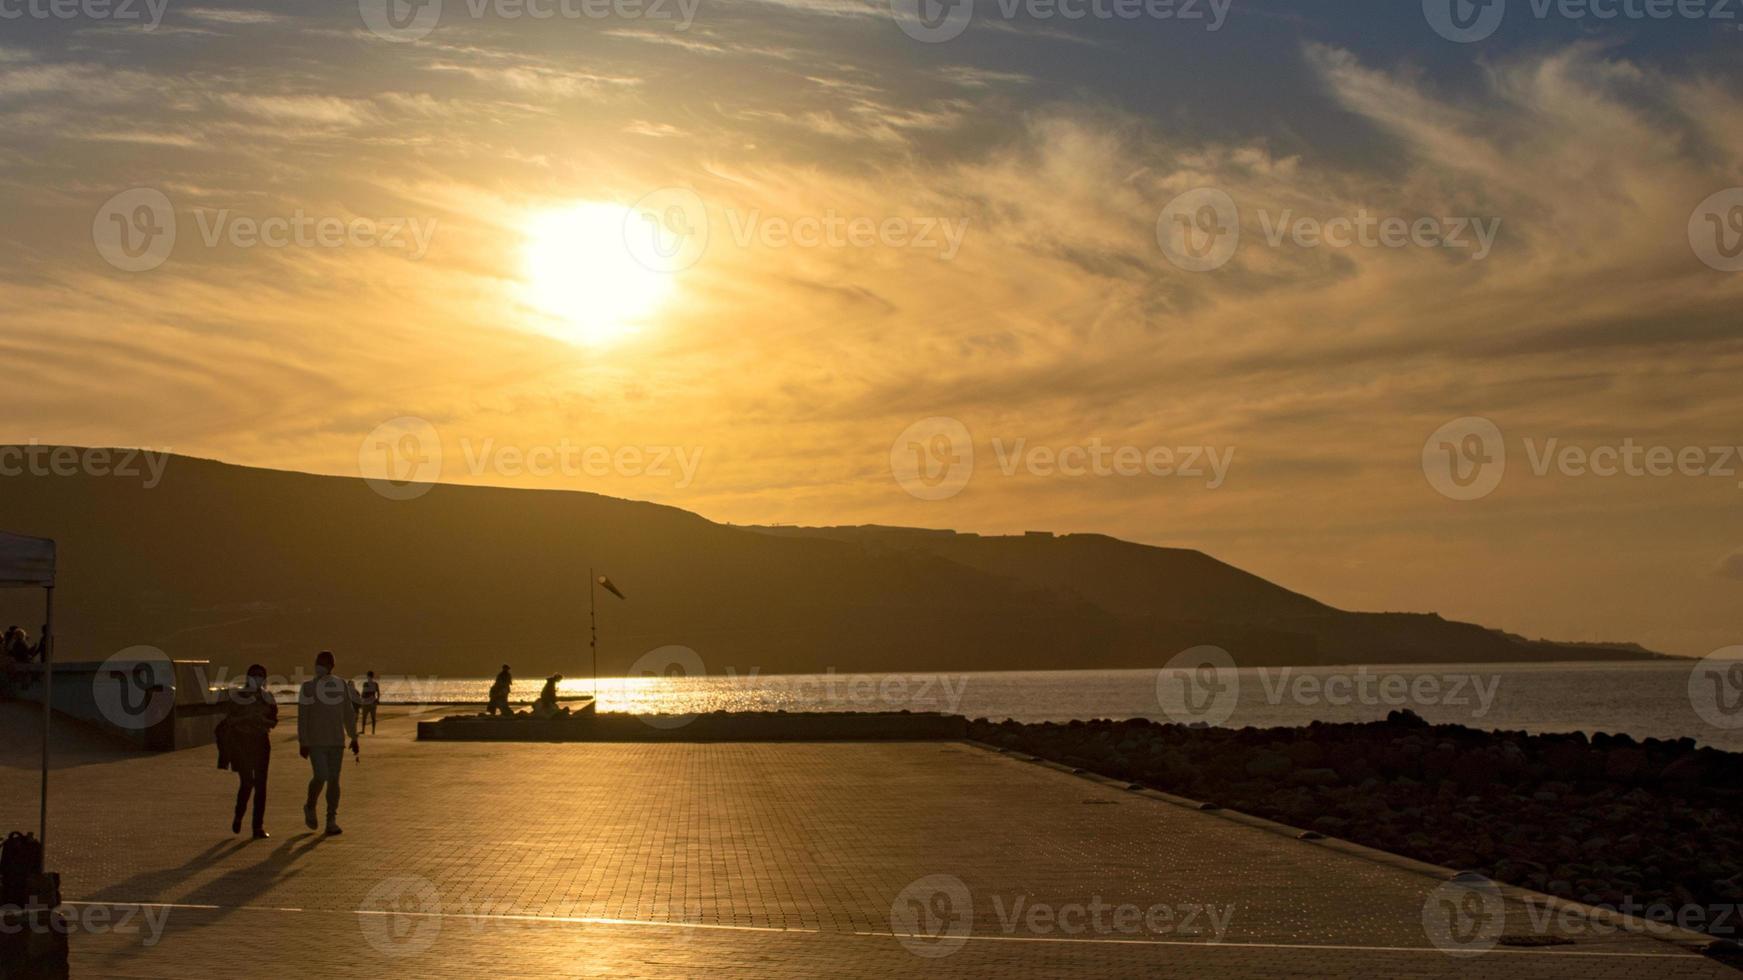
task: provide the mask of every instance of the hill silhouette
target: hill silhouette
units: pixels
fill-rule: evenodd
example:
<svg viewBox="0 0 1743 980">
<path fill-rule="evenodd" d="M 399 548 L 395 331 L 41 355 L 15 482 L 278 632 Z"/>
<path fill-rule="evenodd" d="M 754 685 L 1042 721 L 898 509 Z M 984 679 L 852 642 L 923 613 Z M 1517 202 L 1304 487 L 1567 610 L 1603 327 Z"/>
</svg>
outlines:
<svg viewBox="0 0 1743 980">
<path fill-rule="evenodd" d="M 414 500 L 386 500 L 362 480 L 257 469 L 175 455 L 156 486 L 115 476 L 12 476 L 0 479 L 0 528 L 59 540 L 62 572 L 57 597 L 62 660 L 98 659 L 135 644 L 238 668 L 256 660 L 284 673 L 325 647 L 337 651 L 347 669 L 441 676 L 485 676 L 507 660 L 521 673 L 587 673 L 587 576 L 590 565 L 615 579 L 629 601 L 601 595 L 601 673 L 618 674 L 654 647 L 677 643 L 696 650 L 711 673 L 1155 667 L 1188 646 L 1217 643 L 1247 665 L 1639 658 L 1655 655 L 1629 644 L 1554 644 L 1421 614 L 1340 611 L 1192 550 L 1151 547 L 1097 535 L 989 537 L 918 529 L 745 527 L 718 524 L 678 508 L 587 493 L 436 485 Z M 7 605 L 12 620 L 34 625 L 28 605 Z"/>
</svg>

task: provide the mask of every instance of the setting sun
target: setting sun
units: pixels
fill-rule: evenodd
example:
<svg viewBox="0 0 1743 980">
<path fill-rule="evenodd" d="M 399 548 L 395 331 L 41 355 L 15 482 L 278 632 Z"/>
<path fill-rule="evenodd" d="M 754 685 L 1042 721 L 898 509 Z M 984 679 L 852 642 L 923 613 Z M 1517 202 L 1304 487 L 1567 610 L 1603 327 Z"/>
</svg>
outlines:
<svg viewBox="0 0 1743 980">
<path fill-rule="evenodd" d="M 525 295 L 529 303 L 550 320 L 539 328 L 564 340 L 591 345 L 610 343 L 636 332 L 667 298 L 673 285 L 669 274 L 647 268 L 627 248 L 624 235 L 626 224 L 635 212 L 617 204 L 590 202 L 538 215 L 527 225 L 524 248 Z"/>
</svg>

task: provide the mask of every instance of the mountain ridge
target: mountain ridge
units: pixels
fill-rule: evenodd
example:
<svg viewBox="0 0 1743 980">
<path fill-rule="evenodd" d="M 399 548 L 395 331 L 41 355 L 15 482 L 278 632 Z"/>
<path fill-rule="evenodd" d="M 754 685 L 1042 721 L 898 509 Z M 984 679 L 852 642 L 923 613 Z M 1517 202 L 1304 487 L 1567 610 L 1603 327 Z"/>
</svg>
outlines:
<svg viewBox="0 0 1743 980">
<path fill-rule="evenodd" d="M 59 539 L 62 561 L 59 632 L 63 659 L 100 659 L 128 646 L 153 645 L 181 659 L 208 659 L 233 669 L 257 660 L 280 672 L 332 648 L 358 671 L 485 677 L 504 661 L 526 672 L 587 672 L 587 570 L 609 573 L 630 598 L 600 597 L 600 671 L 620 674 L 648 652 L 670 644 L 693 648 L 711 673 L 1156 667 L 1182 649 L 1207 643 L 1226 647 L 1241 665 L 1653 658 L 1661 655 L 1624 644 L 1554 644 L 1420 613 L 1366 613 L 1341 611 L 1192 549 L 1160 548 L 1095 534 L 993 536 L 875 526 L 808 528 L 722 524 L 674 506 L 588 492 L 434 484 L 412 500 L 389 500 L 354 478 L 251 467 L 170 454 L 155 487 L 111 475 L 25 475 L 0 478 L 0 529 Z M 30 623 L 27 604 L 4 606 L 11 621 Z"/>
</svg>

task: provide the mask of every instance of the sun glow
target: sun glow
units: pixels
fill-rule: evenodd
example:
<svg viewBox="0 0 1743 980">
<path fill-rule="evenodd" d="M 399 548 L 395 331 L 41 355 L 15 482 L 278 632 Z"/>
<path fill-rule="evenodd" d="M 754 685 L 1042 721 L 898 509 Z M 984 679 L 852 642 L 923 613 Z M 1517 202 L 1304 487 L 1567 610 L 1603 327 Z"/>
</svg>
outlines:
<svg viewBox="0 0 1743 980">
<path fill-rule="evenodd" d="M 635 211 L 619 205 L 590 202 L 535 216 L 526 226 L 523 258 L 526 300 L 549 319 L 540 328 L 566 341 L 596 346 L 618 341 L 636 332 L 651 318 L 673 290 L 671 274 L 649 268 L 632 253 L 626 242 L 625 230 L 635 219 Z"/>
</svg>

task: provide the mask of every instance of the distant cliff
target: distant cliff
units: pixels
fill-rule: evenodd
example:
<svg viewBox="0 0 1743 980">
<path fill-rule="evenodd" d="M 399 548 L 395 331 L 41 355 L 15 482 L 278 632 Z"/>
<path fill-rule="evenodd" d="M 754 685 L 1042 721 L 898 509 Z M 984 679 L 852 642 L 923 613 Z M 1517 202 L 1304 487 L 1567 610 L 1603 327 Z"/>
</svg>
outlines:
<svg viewBox="0 0 1743 980">
<path fill-rule="evenodd" d="M 57 601 L 64 659 L 97 659 L 138 643 L 238 667 L 256 660 L 284 672 L 331 647 L 354 669 L 450 676 L 483 676 L 507 660 L 525 675 L 587 670 L 587 569 L 608 572 L 629 598 L 600 597 L 601 671 L 619 673 L 646 651 L 669 643 L 693 647 L 712 673 L 904 670 L 978 670 L 1158 666 L 1182 648 L 1209 643 L 1226 647 L 1241 664 L 1635 659 L 1656 656 L 1633 645 L 1553 644 L 1420 614 L 1342 612 L 1194 551 L 1144 546 L 1097 535 L 992 537 L 889 528 L 748 528 L 718 524 L 676 508 L 576 492 L 437 486 L 411 500 L 387 500 L 360 480 L 248 468 L 171 456 L 156 483 L 108 475 L 0 477 L 0 529 L 58 539 L 63 569 Z M 5 607 L 14 620 L 35 627 L 24 606 Z"/>
</svg>

